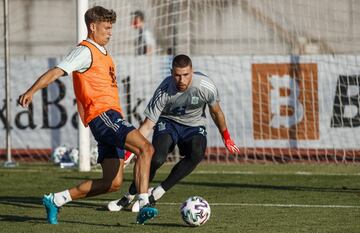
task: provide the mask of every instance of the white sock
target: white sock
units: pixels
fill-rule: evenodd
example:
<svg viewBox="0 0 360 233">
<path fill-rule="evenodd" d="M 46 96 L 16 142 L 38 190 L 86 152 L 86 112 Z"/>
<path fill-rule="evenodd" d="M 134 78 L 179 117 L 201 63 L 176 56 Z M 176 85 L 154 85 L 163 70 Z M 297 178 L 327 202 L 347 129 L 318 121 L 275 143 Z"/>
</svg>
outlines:
<svg viewBox="0 0 360 233">
<path fill-rule="evenodd" d="M 152 191 L 152 195 L 153 195 L 155 200 L 159 200 L 165 193 L 166 192 L 161 185 L 159 185 Z"/>
<path fill-rule="evenodd" d="M 71 201 L 72 201 L 72 200 L 69 190 L 64 190 L 66 191 L 59 192 L 54 194 L 54 202 L 56 206 L 60 207 L 65 204 Z"/>
<path fill-rule="evenodd" d="M 135 195 L 131 195 L 128 191 L 124 196 L 127 197 L 131 202 L 135 197 Z"/>
<path fill-rule="evenodd" d="M 144 205 L 149 204 L 148 193 L 142 193 L 138 195 L 139 204 L 140 208 L 141 209 Z"/>
</svg>

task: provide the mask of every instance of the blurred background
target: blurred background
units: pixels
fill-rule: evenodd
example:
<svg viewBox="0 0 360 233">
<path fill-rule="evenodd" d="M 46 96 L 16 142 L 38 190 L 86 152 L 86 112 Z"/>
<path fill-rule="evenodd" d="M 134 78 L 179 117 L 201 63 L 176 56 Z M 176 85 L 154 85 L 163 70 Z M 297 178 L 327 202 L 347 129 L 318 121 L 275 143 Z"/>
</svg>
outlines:
<svg viewBox="0 0 360 233">
<path fill-rule="evenodd" d="M 209 120 L 208 127 L 208 147 L 206 160 L 220 162 L 326 162 L 357 163 L 360 157 L 359 135 L 360 117 L 359 111 L 360 79 L 360 2 L 356 0 L 154 0 L 88 0 L 89 7 L 99 5 L 117 11 L 117 21 L 114 25 L 112 38 L 107 48 L 116 62 L 119 92 L 126 119 L 138 126 L 143 119 L 143 111 L 157 85 L 169 74 L 172 56 L 183 52 L 191 56 L 195 69 L 207 74 L 216 83 L 220 93 L 221 103 L 231 134 L 242 151 L 239 155 L 228 156 L 216 127 Z M 6 96 L 4 36 L 0 36 L 0 158 L 6 161 L 6 98 L 10 99 L 10 115 L 12 160 L 21 161 L 48 161 L 55 148 L 62 146 L 69 148 L 78 148 L 77 117 L 71 78 L 67 75 L 36 95 L 31 110 L 23 109 L 16 105 L 16 98 L 23 92 L 43 73 L 60 62 L 78 43 L 77 30 L 78 0 L 10 0 L 9 5 L 8 21 L 9 27 L 9 71 L 11 95 Z M 5 34 L 4 0 L 0 6 L 0 35 Z M 134 20 L 136 16 L 141 18 L 145 27 L 135 26 Z M 96 147 L 92 139 L 91 147 Z"/>
<path fill-rule="evenodd" d="M 357 0 L 319 0 L 315 1 L 305 0 L 198 0 L 136 0 L 130 1 L 90 0 L 89 5 L 101 5 L 116 10 L 119 19 L 115 25 L 114 39 L 111 44 L 112 53 L 117 53 L 125 55 L 132 55 L 135 50 L 133 40 L 137 33 L 131 26 L 131 13 L 137 10 L 144 12 L 146 25 L 153 31 L 157 47 L 156 54 L 168 54 L 170 49 L 175 53 L 187 53 L 193 55 L 277 55 L 300 54 L 355 54 L 359 52 L 359 14 L 360 4 Z M 10 0 L 9 5 L 10 43 L 10 51 L 12 56 L 64 56 L 77 43 L 76 28 L 77 0 Z M 3 33 L 3 6 L 1 6 L 1 29 Z"/>
</svg>

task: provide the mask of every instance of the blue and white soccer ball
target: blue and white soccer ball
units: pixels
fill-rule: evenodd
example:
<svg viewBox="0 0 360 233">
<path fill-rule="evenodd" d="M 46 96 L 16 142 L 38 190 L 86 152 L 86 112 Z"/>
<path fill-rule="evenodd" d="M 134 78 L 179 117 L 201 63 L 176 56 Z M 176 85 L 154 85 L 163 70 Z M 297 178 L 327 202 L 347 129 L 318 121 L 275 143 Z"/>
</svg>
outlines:
<svg viewBox="0 0 360 233">
<path fill-rule="evenodd" d="M 51 160 L 56 164 L 58 164 L 68 158 L 68 154 L 66 146 L 58 146 L 60 147 L 56 147 L 53 151 L 51 155 Z"/>
<path fill-rule="evenodd" d="M 210 206 L 206 200 L 201 197 L 197 196 L 191 196 L 193 197 L 189 197 L 185 202 L 184 201 L 180 208 L 181 215 L 184 222 L 191 226 L 200 226 L 206 223 L 210 217 L 211 211 Z"/>
<path fill-rule="evenodd" d="M 79 153 L 78 149 L 74 148 L 72 148 L 70 149 L 65 146 L 59 146 L 54 149 L 51 155 L 51 160 L 56 164 L 67 163 L 71 163 L 75 166 L 76 165 L 78 165 L 79 159 Z"/>
<path fill-rule="evenodd" d="M 78 165 L 79 161 L 79 150 L 75 148 L 73 148 L 68 151 L 69 155 L 70 162 L 75 163 L 73 164 Z"/>
<path fill-rule="evenodd" d="M 91 165 L 97 165 L 98 153 L 98 148 L 96 145 L 95 147 L 91 147 L 90 152 L 90 161 Z"/>
</svg>

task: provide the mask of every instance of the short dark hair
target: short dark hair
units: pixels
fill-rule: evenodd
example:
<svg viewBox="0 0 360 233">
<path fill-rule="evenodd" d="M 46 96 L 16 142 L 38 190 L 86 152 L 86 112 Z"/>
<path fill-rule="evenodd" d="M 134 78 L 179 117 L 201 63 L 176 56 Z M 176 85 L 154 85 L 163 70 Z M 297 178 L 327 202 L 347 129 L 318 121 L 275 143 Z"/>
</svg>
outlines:
<svg viewBox="0 0 360 233">
<path fill-rule="evenodd" d="M 88 29 L 91 23 L 104 22 L 108 22 L 112 23 L 112 24 L 116 22 L 116 15 L 115 11 L 106 9 L 100 6 L 94 6 L 86 11 L 85 16 L 86 27 L 87 25 Z"/>
<path fill-rule="evenodd" d="M 182 54 L 180 54 L 175 56 L 172 62 L 172 69 L 177 68 L 183 68 L 188 66 L 192 67 L 192 62 L 189 56 Z"/>
<path fill-rule="evenodd" d="M 144 18 L 144 13 L 142 12 L 143 11 L 137 10 L 131 13 L 134 17 L 138 17 L 141 21 L 144 21 L 145 17 Z"/>
</svg>

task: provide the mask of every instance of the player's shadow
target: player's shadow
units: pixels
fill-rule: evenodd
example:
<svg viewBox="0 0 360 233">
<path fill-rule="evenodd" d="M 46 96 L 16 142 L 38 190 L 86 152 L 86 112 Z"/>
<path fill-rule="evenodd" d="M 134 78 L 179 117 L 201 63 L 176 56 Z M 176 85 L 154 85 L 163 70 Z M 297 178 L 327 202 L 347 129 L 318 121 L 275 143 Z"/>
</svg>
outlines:
<svg viewBox="0 0 360 233">
<path fill-rule="evenodd" d="M 26 208 L 44 208 L 42 204 L 42 198 L 40 197 L 31 197 L 27 196 L 27 197 L 6 196 L 5 196 L 0 196 L 0 204 L 3 205 L 8 205 Z M 103 208 L 104 204 L 98 203 L 100 204 L 88 202 L 73 201 L 67 205 L 71 207 L 88 208 Z"/>
<path fill-rule="evenodd" d="M 77 201 L 73 201 L 69 203 L 68 202 L 67 206 L 83 208 L 93 208 L 97 209 L 99 208 L 103 208 L 104 204 L 98 203 L 85 202 Z"/>
<path fill-rule="evenodd" d="M 26 208 L 42 208 L 41 203 L 41 198 L 37 197 L 25 197 L 7 196 L 0 196 L 0 204 L 5 205 L 11 205 Z"/>
<path fill-rule="evenodd" d="M 30 209 L 39 208 L 43 208 L 42 201 L 40 197 L 32 197 L 26 196 L 28 197 L 5 196 L 0 196 L 0 205 L 8 205 L 25 208 L 32 208 Z M 0 214 L 0 222 L 28 222 L 41 223 L 48 224 L 45 217 L 41 218 L 29 216 L 11 215 Z M 80 224 L 97 226 L 116 227 L 128 227 L 120 224 L 106 224 L 98 223 L 84 222 L 76 221 L 62 220 L 61 223 Z M 92 203 L 84 202 L 77 202 L 75 201 L 68 204 L 68 206 L 74 207 L 89 208 L 100 207 L 100 205 Z"/>
<path fill-rule="evenodd" d="M 177 185 L 182 185 L 186 186 L 190 185 L 203 186 L 213 187 L 228 188 L 252 189 L 265 189 L 294 191 L 315 192 L 329 192 L 348 193 L 360 194 L 360 189 L 350 188 L 348 188 L 344 186 L 336 188 L 318 187 L 296 186 L 273 185 L 261 184 L 252 184 L 230 183 L 225 183 L 203 182 L 198 182 L 182 181 Z"/>
<path fill-rule="evenodd" d="M 44 208 L 42 204 L 42 198 L 40 197 L 26 197 L 6 196 L 0 196 L 0 204 L 25 208 Z M 67 206 L 71 207 L 80 208 L 89 208 L 94 209 L 98 211 L 108 211 L 107 207 L 106 206 L 110 199 L 106 198 L 93 198 L 88 200 L 93 200 L 94 202 L 73 201 L 67 204 Z M 122 211 L 126 211 L 131 212 L 131 209 L 125 209 Z"/>
<path fill-rule="evenodd" d="M 1 215 L 0 213 L 0 222 L 29 222 L 29 221 L 38 223 L 46 221 L 46 219 L 45 218 L 41 218 L 26 216 L 7 215 Z"/>
<path fill-rule="evenodd" d="M 150 226 L 154 226 L 169 227 L 180 228 L 178 227 L 188 228 L 192 228 L 191 226 L 183 225 L 185 224 L 169 223 L 161 223 L 147 222 L 146 225 Z M 134 225 L 138 225 L 137 223 L 133 223 Z"/>
<path fill-rule="evenodd" d="M 97 211 L 100 211 L 109 212 L 109 209 L 105 206 L 109 201 L 110 200 L 106 200 L 104 203 L 106 204 L 100 207 L 96 208 Z M 120 210 L 123 212 L 132 212 L 131 208 L 127 208 L 125 209 Z"/>
<path fill-rule="evenodd" d="M 27 216 L 7 215 L 1 215 L 0 213 L 0 223 L 3 222 L 17 222 L 15 223 L 24 222 L 31 222 L 39 224 L 48 224 L 46 218 L 42 218 Z M 111 227 L 127 227 L 129 226 L 118 224 L 120 223 L 112 224 L 96 223 L 86 222 L 76 221 L 62 220 L 61 223 L 64 224 L 73 224 L 88 225 L 92 226 Z"/>
</svg>

